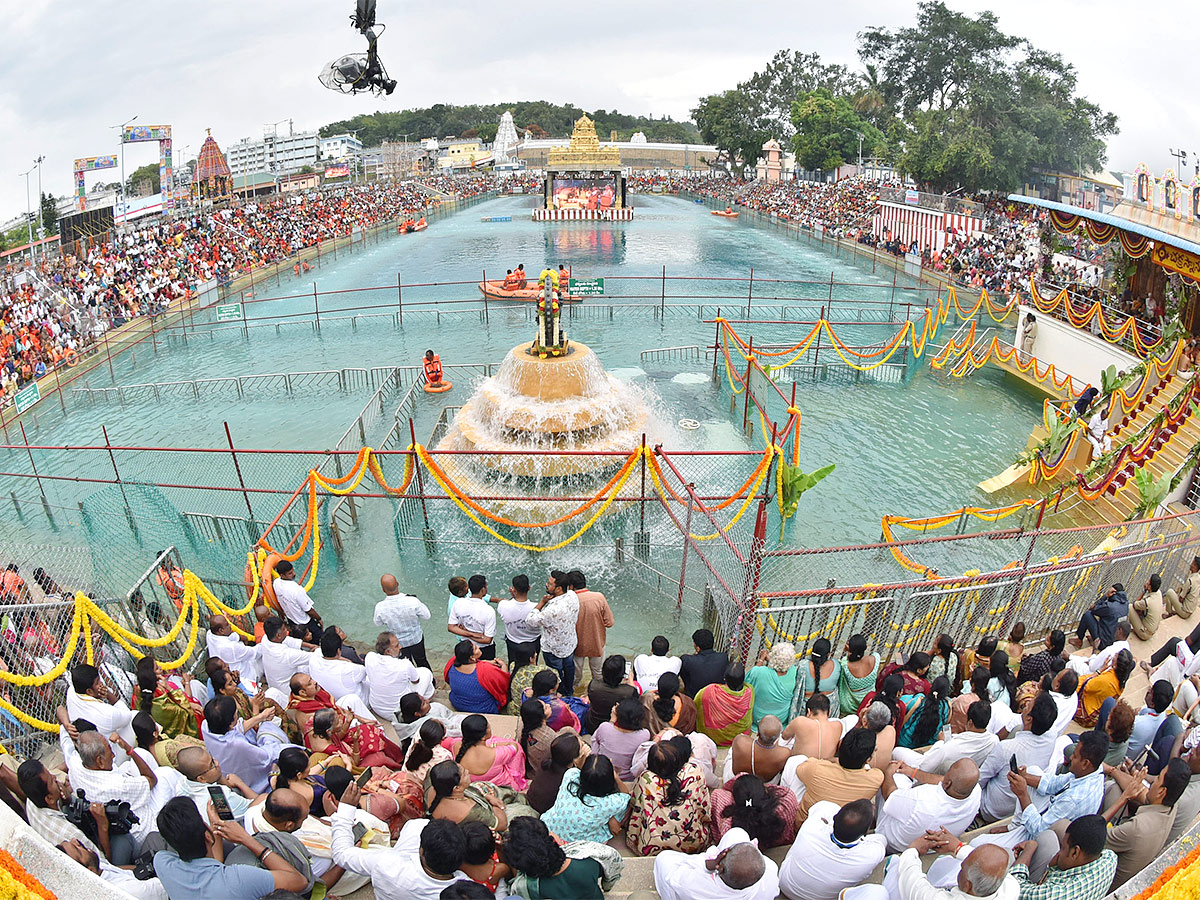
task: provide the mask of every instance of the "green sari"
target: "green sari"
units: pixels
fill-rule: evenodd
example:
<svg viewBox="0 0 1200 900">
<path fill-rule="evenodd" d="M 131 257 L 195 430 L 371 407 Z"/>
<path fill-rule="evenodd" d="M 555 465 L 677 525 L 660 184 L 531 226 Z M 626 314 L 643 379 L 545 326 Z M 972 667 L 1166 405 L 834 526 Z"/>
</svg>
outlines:
<svg viewBox="0 0 1200 900">
<path fill-rule="evenodd" d="M 548 671 L 550 667 L 534 663 L 520 668 L 511 676 L 509 690 L 509 703 L 500 711 L 505 715 L 519 715 L 525 689 L 531 689 L 534 677 L 540 672 Z"/>
<path fill-rule="evenodd" d="M 163 692 L 160 688 L 154 697 L 151 709 L 151 716 L 162 728 L 165 735 L 172 738 L 184 735 L 199 738 L 201 732 L 186 696 L 179 689 L 169 689 Z"/>
<path fill-rule="evenodd" d="M 838 676 L 838 690 L 840 711 L 844 716 L 855 713 L 868 693 L 873 690 L 879 670 L 880 658 L 878 654 L 871 654 L 875 660 L 875 665 L 867 675 L 861 678 L 855 677 L 849 669 L 845 657 L 837 658 Z"/>
</svg>

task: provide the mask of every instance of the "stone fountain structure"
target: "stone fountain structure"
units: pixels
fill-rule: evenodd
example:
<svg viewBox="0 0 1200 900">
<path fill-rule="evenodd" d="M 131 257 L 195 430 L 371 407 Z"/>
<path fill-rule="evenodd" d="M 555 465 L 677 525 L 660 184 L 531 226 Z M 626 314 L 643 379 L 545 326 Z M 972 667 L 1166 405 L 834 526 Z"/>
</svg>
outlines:
<svg viewBox="0 0 1200 900">
<path fill-rule="evenodd" d="M 650 412 L 639 390 L 609 374 L 591 349 L 579 341 L 569 341 L 562 329 L 557 295 L 548 289 L 538 301 L 538 331 L 534 341 L 510 349 L 496 375 L 485 379 L 457 414 L 437 450 L 527 451 L 521 455 L 461 457 L 465 462 L 454 465 L 457 476 L 481 483 L 503 475 L 556 478 L 608 473 L 622 462 L 620 457 L 587 455 L 591 453 L 616 452 L 627 453 L 639 446 Z M 560 456 L 548 454 L 552 450 L 586 451 L 580 455 Z"/>
</svg>

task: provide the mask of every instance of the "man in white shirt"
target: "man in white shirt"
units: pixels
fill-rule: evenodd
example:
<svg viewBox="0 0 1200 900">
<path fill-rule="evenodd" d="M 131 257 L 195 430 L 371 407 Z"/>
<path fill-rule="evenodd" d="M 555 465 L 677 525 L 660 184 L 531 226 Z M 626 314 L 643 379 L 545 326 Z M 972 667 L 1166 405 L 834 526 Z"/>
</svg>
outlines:
<svg viewBox="0 0 1200 900">
<path fill-rule="evenodd" d="M 1010 760 L 1015 756 L 1018 765 L 1041 772 L 1048 769 L 1053 752 L 1056 737 L 1051 730 L 1058 714 L 1057 706 L 1047 692 L 1041 692 L 1028 711 L 1022 715 L 1023 730 L 999 743 L 980 768 L 980 780 L 983 790 L 980 812 L 985 821 L 996 821 L 1011 815 L 1016 811 L 1016 799 L 1008 780 Z"/>
<path fill-rule="evenodd" d="M 82 663 L 71 670 L 71 683 L 67 688 L 65 700 L 67 723 L 82 719 L 92 723 L 102 735 L 118 734 L 129 745 L 136 744 L 136 736 L 132 728 L 132 720 L 138 711 L 118 702 L 119 697 L 102 679 L 96 667 Z M 114 764 L 118 766 L 126 761 L 128 755 L 122 747 L 114 743 L 113 752 L 115 757 Z"/>
<path fill-rule="evenodd" d="M 681 668 L 681 658 L 668 655 L 670 647 L 666 636 L 658 635 L 651 642 L 651 655 L 642 654 L 636 655 L 633 666 L 635 678 L 644 693 L 656 690 L 659 677 L 666 672 L 679 673 Z"/>
<path fill-rule="evenodd" d="M 283 620 L 275 615 L 264 621 L 264 638 L 258 646 L 260 662 L 269 691 L 279 691 L 283 698 L 273 697 L 282 707 L 287 707 L 290 680 L 293 675 L 300 673 L 308 673 L 312 653 L 303 649 L 300 639 L 288 635 L 288 630 Z"/>
<path fill-rule="evenodd" d="M 367 675 L 365 666 L 355 664 L 341 657 L 342 640 L 334 628 L 328 628 L 322 635 L 319 647 L 310 654 L 308 670 L 310 676 L 336 700 L 349 695 L 357 696 L 365 703 L 368 697 Z"/>
<path fill-rule="evenodd" d="M 405 824 L 391 852 L 380 852 L 358 848 L 355 844 L 352 828 L 360 792 L 356 783 L 352 782 L 346 789 L 332 819 L 332 858 L 335 865 L 369 877 L 378 900 L 439 900 L 442 891 L 458 879 L 470 880 L 460 869 L 465 851 L 465 840 L 457 823 L 442 819 L 418 819 Z"/>
<path fill-rule="evenodd" d="M 834 900 L 843 889 L 864 882 L 886 855 L 886 839 L 880 834 L 868 834 L 873 818 L 873 808 L 870 800 L 860 799 L 848 803 L 839 809 L 834 802 L 822 801 L 813 804 L 779 870 L 779 880 L 782 893 L 791 900 Z"/>
<path fill-rule="evenodd" d="M 944 856 L 934 861 L 927 875 L 923 870 L 920 853 L 931 849 L 931 842 L 924 836 L 899 856 L 890 858 L 884 886 L 893 900 L 965 900 L 970 897 L 979 900 L 1018 900 L 1021 885 L 1007 872 L 1013 861 L 1011 854 L 1003 848 L 990 844 L 974 848 L 960 843 L 946 832 L 940 830 L 938 848 L 953 852 L 953 857 Z M 944 867 L 943 860 L 951 865 Z"/>
<path fill-rule="evenodd" d="M 579 602 L 576 593 L 567 587 L 568 581 L 567 573 L 552 569 L 546 584 L 546 593 L 533 611 L 528 614 L 527 621 L 530 626 L 540 627 L 542 631 L 542 653 L 546 664 L 560 674 L 560 685 L 574 685 L 574 652 L 577 642 L 576 626 L 579 610 Z"/>
<path fill-rule="evenodd" d="M 1097 674 L 1110 664 L 1121 650 L 1132 650 L 1129 643 L 1130 627 L 1128 621 L 1122 620 L 1116 625 L 1115 642 L 1090 656 L 1072 655 L 1067 660 L 1067 666 L 1076 672 L 1081 678 L 1090 674 Z"/>
<path fill-rule="evenodd" d="M 402 696 L 414 691 L 426 700 L 434 694 L 432 672 L 427 668 L 418 668 L 408 659 L 402 657 L 400 643 L 395 633 L 385 631 L 379 634 L 374 652 L 367 652 L 365 659 L 365 669 L 368 687 L 368 704 L 376 715 L 386 720 L 394 719 Z"/>
<path fill-rule="evenodd" d="M 82 732 L 77 735 L 78 747 L 72 739 L 67 726 L 60 726 L 59 734 L 60 744 L 72 789 L 84 791 L 88 800 L 103 803 L 113 799 L 129 802 L 131 811 L 140 819 L 128 832 L 134 844 L 134 856 L 140 851 L 141 844 L 154 829 L 157 812 L 154 802 L 154 789 L 158 782 L 156 772 L 140 756 L 131 753 L 132 747 L 117 734 L 111 735 L 108 741 L 98 732 Z M 114 755 L 109 740 L 121 748 L 136 766 L 136 774 L 131 774 L 127 767 L 114 768 Z"/>
<path fill-rule="evenodd" d="M 315 643 L 319 641 L 322 631 L 322 620 L 305 588 L 296 581 L 296 573 L 293 565 L 290 561 L 282 560 L 275 567 L 276 576 L 273 581 L 273 587 L 276 598 L 286 618 L 296 624 L 307 628 L 309 640 Z"/>
<path fill-rule="evenodd" d="M 77 839 L 70 839 L 56 845 L 64 854 L 91 871 L 105 882 L 121 893 L 127 894 L 137 900 L 169 900 L 167 892 L 158 878 L 154 877 L 144 880 L 139 880 L 133 875 L 132 871 L 112 865 L 89 846 Z"/>
<path fill-rule="evenodd" d="M 528 597 L 530 586 L 528 576 L 524 574 L 514 576 L 509 590 L 510 598 L 498 601 L 497 612 L 504 624 L 506 649 L 510 666 L 514 658 L 514 646 L 518 644 L 533 644 L 535 657 L 541 650 L 541 629 L 528 625 L 527 616 L 537 607 Z"/>
<path fill-rule="evenodd" d="M 1077 692 L 1079 681 L 1079 676 L 1073 669 L 1065 668 L 1053 678 L 1050 696 L 1056 705 L 1057 711 L 1056 719 L 1051 729 L 1055 736 L 1056 740 L 1063 735 L 1070 724 L 1078 708 L 1078 699 Z"/>
<path fill-rule="evenodd" d="M 484 575 L 472 575 L 468 582 L 469 595 L 456 600 L 451 608 L 447 628 L 450 633 L 471 640 L 474 645 L 480 649 L 482 659 L 494 660 L 496 656 L 495 642 L 496 622 L 496 611 L 491 607 L 486 593 L 487 581 Z"/>
<path fill-rule="evenodd" d="M 978 812 L 982 793 L 979 784 L 979 769 L 971 760 L 959 759 L 942 778 L 908 768 L 907 774 L 919 783 L 899 788 L 893 778 L 902 763 L 894 762 L 887 767 L 881 791 L 885 799 L 878 815 L 877 832 L 885 836 L 890 853 L 903 852 L 917 838 L 929 830 L 941 827 L 958 836 L 967 830 Z"/>
<path fill-rule="evenodd" d="M 375 607 L 373 621 L 375 626 L 395 634 L 401 646 L 400 655 L 409 660 L 417 667 L 431 669 L 426 653 L 421 621 L 431 619 L 431 613 L 427 606 L 416 597 L 401 592 L 396 577 L 390 573 L 381 577 L 381 588 L 385 596 Z"/>
<path fill-rule="evenodd" d="M 253 686 L 262 676 L 258 653 L 255 646 L 243 643 L 239 636 L 234 633 L 228 620 L 224 615 L 216 614 L 210 617 L 209 627 L 206 637 L 206 645 L 209 657 L 216 657 L 225 661 L 231 669 L 240 673 L 242 682 L 249 690 L 253 691 Z"/>
<path fill-rule="evenodd" d="M 665 849 L 656 857 L 654 865 L 655 889 L 662 900 L 775 900 L 779 892 L 778 865 L 759 851 L 756 841 L 751 841 L 746 831 L 735 827 L 726 832 L 717 846 L 710 848 L 703 854 L 686 854 Z"/>
<path fill-rule="evenodd" d="M 924 753 L 901 747 L 893 748 L 892 757 L 920 771 L 937 775 L 944 775 L 953 763 L 961 759 L 969 759 L 980 768 L 999 743 L 999 738 L 987 729 L 991 716 L 991 705 L 985 700 L 977 700 L 968 707 L 966 730 L 936 743 Z"/>
</svg>

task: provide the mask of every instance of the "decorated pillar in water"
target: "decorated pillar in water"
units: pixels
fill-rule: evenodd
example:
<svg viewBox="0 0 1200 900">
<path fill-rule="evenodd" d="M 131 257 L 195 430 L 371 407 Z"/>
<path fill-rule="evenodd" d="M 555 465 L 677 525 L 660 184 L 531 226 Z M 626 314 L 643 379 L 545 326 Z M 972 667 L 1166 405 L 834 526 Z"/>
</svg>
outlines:
<svg viewBox="0 0 1200 900">
<path fill-rule="evenodd" d="M 533 353 L 541 358 L 565 356 L 568 352 L 567 341 L 561 325 L 560 303 L 559 294 L 554 288 L 551 278 L 544 278 L 539 292 L 537 304 L 538 310 L 538 329 L 532 349 Z"/>
</svg>

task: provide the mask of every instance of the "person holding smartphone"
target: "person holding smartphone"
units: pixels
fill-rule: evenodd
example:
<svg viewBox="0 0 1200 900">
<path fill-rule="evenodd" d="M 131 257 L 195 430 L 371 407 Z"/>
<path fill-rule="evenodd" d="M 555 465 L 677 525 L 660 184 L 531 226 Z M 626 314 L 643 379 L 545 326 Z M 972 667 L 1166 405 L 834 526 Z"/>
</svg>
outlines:
<svg viewBox="0 0 1200 900">
<path fill-rule="evenodd" d="M 157 852 L 154 857 L 154 871 L 172 900 L 192 900 L 199 897 L 221 897 L 230 900 L 257 900 L 276 890 L 302 892 L 307 886 L 307 879 L 282 857 L 260 842 L 235 821 L 220 820 L 213 811 L 207 827 L 192 799 L 178 796 L 168 801 L 158 815 L 156 822 L 158 830 L 170 849 Z M 224 864 L 224 841 L 246 848 L 264 868 Z"/>
</svg>

